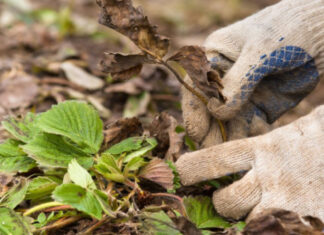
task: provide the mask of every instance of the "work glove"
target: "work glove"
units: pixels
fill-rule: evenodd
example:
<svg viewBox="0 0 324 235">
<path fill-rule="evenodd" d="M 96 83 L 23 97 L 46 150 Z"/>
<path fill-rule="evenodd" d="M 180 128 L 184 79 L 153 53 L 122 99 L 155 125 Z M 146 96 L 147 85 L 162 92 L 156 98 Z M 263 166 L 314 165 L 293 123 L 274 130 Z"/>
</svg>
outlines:
<svg viewBox="0 0 324 235">
<path fill-rule="evenodd" d="M 182 102 L 184 122 L 190 136 L 199 143 L 203 142 L 203 148 L 222 142 L 217 124 L 212 117 L 225 121 L 228 139 L 232 140 L 264 133 L 271 129 L 270 125 L 284 113 L 295 106 L 315 88 L 324 69 L 324 0 L 284 0 L 274 5 L 269 7 L 245 19 L 234 24 L 216 31 L 209 36 L 204 44 L 208 58 L 212 64 L 213 68 L 221 72 L 224 76 L 222 80 L 224 85 L 223 94 L 227 99 L 225 103 L 221 103 L 215 98 L 211 98 L 207 108 L 191 93 L 184 89 Z"/>
<path fill-rule="evenodd" d="M 278 208 L 296 212 L 303 216 L 308 215 L 314 216 L 324 220 L 324 104 L 310 114 L 286 126 L 274 130 L 264 135 L 229 142 L 182 155 L 176 163 L 176 167 L 183 185 L 191 185 L 199 182 L 213 179 L 237 172 L 248 171 L 244 177 L 229 186 L 214 192 L 213 197 L 213 202 L 217 212 L 226 217 L 238 219 L 251 212 L 248 219 L 254 217 L 257 213 L 269 208 Z"/>
</svg>

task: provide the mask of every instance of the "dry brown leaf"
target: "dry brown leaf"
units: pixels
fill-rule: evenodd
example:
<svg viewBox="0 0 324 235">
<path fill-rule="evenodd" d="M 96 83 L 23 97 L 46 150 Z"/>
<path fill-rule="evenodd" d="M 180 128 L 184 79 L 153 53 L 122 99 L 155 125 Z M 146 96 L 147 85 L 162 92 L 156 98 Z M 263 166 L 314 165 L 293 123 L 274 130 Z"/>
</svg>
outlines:
<svg viewBox="0 0 324 235">
<path fill-rule="evenodd" d="M 167 160 L 174 161 L 180 156 L 180 152 L 183 144 L 183 140 L 182 136 L 176 133 L 175 129 L 178 124 L 175 118 L 168 114 L 164 112 L 159 115 L 155 117 L 149 129 L 151 136 L 155 137 L 158 141 L 158 145 L 154 151 L 158 156 L 163 157 Z"/>
<path fill-rule="evenodd" d="M 257 218 L 250 221 L 245 228 L 242 235 L 266 235 L 270 234 L 283 235 L 291 234 L 310 235 L 318 235 L 323 234 L 322 231 L 323 227 L 318 226 L 318 218 L 316 221 L 317 226 L 309 225 L 303 223 L 301 217 L 296 213 L 280 209 L 269 209 L 259 214 Z"/>
<path fill-rule="evenodd" d="M 8 77 L 3 77 L 0 81 L 0 104 L 4 109 L 8 109 L 25 108 L 29 106 L 36 101 L 36 99 L 39 93 L 39 88 L 37 82 L 35 78 L 22 72 L 19 71 L 10 73 Z"/>
<path fill-rule="evenodd" d="M 150 91 L 153 89 L 153 85 L 146 82 L 141 78 L 134 78 L 134 79 L 121 83 L 119 83 L 111 85 L 105 89 L 105 92 L 108 93 L 124 93 L 132 95 L 137 95 L 143 92 L 144 91 Z"/>
<path fill-rule="evenodd" d="M 101 89 L 104 85 L 104 81 L 99 78 L 92 75 L 88 73 L 79 67 L 70 62 L 63 62 L 60 67 L 65 73 L 68 80 L 77 85 L 83 88 L 85 88 L 89 90 L 94 90 Z"/>
<path fill-rule="evenodd" d="M 143 129 L 141 124 L 138 118 L 134 117 L 135 118 L 129 118 L 121 119 L 109 125 L 105 131 L 104 132 L 104 137 L 105 135 L 104 141 L 105 145 L 112 145 L 120 142 L 125 139 L 129 137 L 136 136 L 141 136 L 143 132 Z"/>
<path fill-rule="evenodd" d="M 147 50 L 161 58 L 167 53 L 169 45 L 169 39 L 157 34 L 156 27 L 151 25 L 141 9 L 133 7 L 131 0 L 97 0 L 97 4 L 101 7 L 101 14 L 98 22 L 123 34 L 129 38 L 141 49 Z"/>
<path fill-rule="evenodd" d="M 0 173 L 0 197 L 2 196 L 9 190 L 8 185 L 12 182 L 14 178 L 12 174 L 2 173 Z"/>
<path fill-rule="evenodd" d="M 145 63 L 149 63 L 149 61 L 145 55 L 139 54 L 127 55 L 116 53 L 105 53 L 104 58 L 101 60 L 100 65 L 101 69 L 103 72 L 110 73 L 113 79 L 116 80 L 121 81 L 129 79 L 140 73 L 143 65 Z"/>
<path fill-rule="evenodd" d="M 155 158 L 149 162 L 149 164 L 144 167 L 141 171 L 139 175 L 139 177 L 149 180 L 156 183 L 160 185 L 166 189 L 169 190 L 173 189 L 173 184 L 174 176 L 171 168 L 163 160 L 158 158 Z"/>
<path fill-rule="evenodd" d="M 223 98 L 221 93 L 221 89 L 223 88 L 221 80 L 219 75 L 216 71 L 212 69 L 203 49 L 198 46 L 186 46 L 179 49 L 177 53 L 169 58 L 168 61 L 175 61 L 179 63 L 187 72 L 189 76 L 196 86 L 206 94 L 207 96 L 219 98 Z"/>
</svg>

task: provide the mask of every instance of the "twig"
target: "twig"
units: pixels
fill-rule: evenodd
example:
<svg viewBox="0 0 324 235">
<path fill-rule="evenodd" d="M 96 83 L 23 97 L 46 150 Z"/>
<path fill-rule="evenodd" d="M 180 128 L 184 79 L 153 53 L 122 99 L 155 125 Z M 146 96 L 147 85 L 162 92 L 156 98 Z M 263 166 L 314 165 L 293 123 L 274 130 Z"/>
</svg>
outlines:
<svg viewBox="0 0 324 235">
<path fill-rule="evenodd" d="M 106 222 L 108 218 L 105 214 L 105 216 L 103 218 L 92 225 L 84 232 L 81 234 L 90 234 L 100 226 Z"/>
<path fill-rule="evenodd" d="M 36 230 L 36 232 L 41 231 L 56 229 L 58 229 L 64 227 L 77 221 L 81 219 L 83 217 L 79 216 L 72 216 L 74 217 L 64 218 L 63 218 L 50 225 L 46 226 Z"/>
</svg>

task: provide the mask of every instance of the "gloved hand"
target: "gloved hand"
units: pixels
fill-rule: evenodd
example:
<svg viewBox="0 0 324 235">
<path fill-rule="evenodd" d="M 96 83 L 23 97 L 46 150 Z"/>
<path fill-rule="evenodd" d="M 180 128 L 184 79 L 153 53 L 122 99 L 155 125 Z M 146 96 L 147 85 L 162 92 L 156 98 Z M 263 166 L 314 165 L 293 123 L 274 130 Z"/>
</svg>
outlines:
<svg viewBox="0 0 324 235">
<path fill-rule="evenodd" d="M 268 123 L 272 123 L 288 110 L 294 107 L 315 88 L 324 69 L 324 0 L 283 0 L 282 1 L 230 26 L 218 30 L 209 36 L 204 45 L 206 49 L 208 58 L 212 63 L 214 68 L 224 72 L 223 82 L 224 88 L 223 93 L 227 100 L 225 104 L 221 104 L 215 99 L 210 99 L 207 110 L 199 100 L 187 91 L 183 90 L 183 103 L 184 120 L 189 134 L 198 142 L 204 142 L 204 147 L 221 142 L 219 131 L 210 114 L 219 120 L 230 121 L 226 124 L 228 135 L 230 140 L 256 135 L 270 130 Z"/>
<path fill-rule="evenodd" d="M 311 215 L 324 220 L 324 104 L 310 114 L 286 126 L 277 129 L 264 135 L 229 142 L 194 152 L 182 155 L 176 163 L 176 167 L 179 173 L 182 184 L 189 185 L 199 182 L 217 178 L 229 174 L 245 170 L 250 170 L 243 178 L 229 186 L 214 192 L 213 202 L 217 212 L 226 217 L 237 219 L 251 212 L 249 219 L 266 208 L 279 208 L 297 212 L 301 215 Z"/>
</svg>

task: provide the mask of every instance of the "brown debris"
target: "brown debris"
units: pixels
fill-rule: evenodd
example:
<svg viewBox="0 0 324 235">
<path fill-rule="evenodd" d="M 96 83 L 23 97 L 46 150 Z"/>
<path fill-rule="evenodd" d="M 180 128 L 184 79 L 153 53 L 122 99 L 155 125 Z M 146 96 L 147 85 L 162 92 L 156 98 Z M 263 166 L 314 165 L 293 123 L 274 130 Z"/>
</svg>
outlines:
<svg viewBox="0 0 324 235">
<path fill-rule="evenodd" d="M 175 118 L 168 114 L 164 112 L 159 115 L 155 117 L 149 129 L 151 136 L 155 137 L 158 141 L 158 145 L 154 151 L 154 153 L 161 157 L 163 157 L 168 160 L 175 161 L 180 155 L 181 150 L 183 143 L 182 136 L 176 133 L 175 129 L 178 124 Z"/>
<path fill-rule="evenodd" d="M 105 53 L 104 57 L 100 62 L 100 66 L 103 72 L 110 73 L 113 79 L 115 80 L 122 81 L 127 80 L 140 73 L 142 68 L 143 63 L 148 63 L 149 61 L 145 55 L 139 54 L 129 55 L 125 55 L 117 53 Z"/>
<path fill-rule="evenodd" d="M 280 209 L 268 209 L 263 212 L 255 219 L 254 219 L 248 223 L 243 232 L 243 235 L 266 235 L 270 234 L 283 235 L 289 234 L 312 235 L 318 235 L 322 234 L 323 228 L 323 224 L 320 225 L 319 220 L 311 217 L 305 217 L 317 223 L 311 222 L 309 226 L 302 222 L 301 217 L 296 213 Z"/>
<path fill-rule="evenodd" d="M 175 61 L 179 63 L 187 72 L 189 76 L 196 86 L 206 94 L 207 96 L 219 98 L 223 98 L 221 91 L 222 87 L 223 88 L 221 80 L 219 75 L 216 71 L 212 69 L 203 49 L 198 46 L 184 46 L 174 55 L 169 58 L 168 61 Z"/>
<path fill-rule="evenodd" d="M 109 125 L 105 131 L 104 132 L 104 137 L 105 135 L 104 141 L 105 145 L 112 145 L 118 143 L 123 140 L 129 137 L 141 135 L 143 131 L 142 125 L 141 124 L 138 118 L 134 117 L 135 118 L 129 118 L 121 119 Z"/>
<path fill-rule="evenodd" d="M 157 34 L 156 27 L 151 25 L 147 17 L 143 13 L 142 9 L 133 7 L 131 0 L 97 0 L 97 4 L 101 7 L 101 14 L 98 22 L 121 33 L 130 38 L 140 49 L 149 51 L 161 58 L 167 53 L 169 45 L 169 41 L 168 39 Z"/>
<path fill-rule="evenodd" d="M 37 84 L 37 80 L 35 78 L 20 71 L 13 71 L 7 76 L 3 76 L 0 82 L 0 106 L 5 109 L 10 110 L 10 109 L 25 108 L 29 106 L 36 101 L 36 97 L 37 97 L 39 93 L 39 89 Z"/>
</svg>

